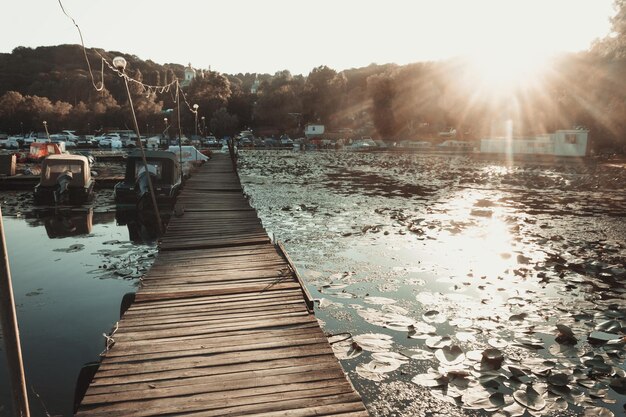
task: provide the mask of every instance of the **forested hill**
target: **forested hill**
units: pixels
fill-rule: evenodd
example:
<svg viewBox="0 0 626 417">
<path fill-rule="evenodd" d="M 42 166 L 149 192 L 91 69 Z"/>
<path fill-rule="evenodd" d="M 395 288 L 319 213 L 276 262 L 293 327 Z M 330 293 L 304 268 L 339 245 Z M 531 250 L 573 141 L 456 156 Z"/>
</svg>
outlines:
<svg viewBox="0 0 626 417">
<path fill-rule="evenodd" d="M 539 83 L 517 87 L 505 92 L 493 89 L 486 94 L 484 86 L 473 82 L 470 68 L 460 59 L 404 65 L 386 64 L 340 71 L 324 66 L 314 68 L 307 76 L 293 75 L 287 70 L 271 74 L 224 74 L 198 68 L 195 80 L 183 89 L 187 102 L 181 103 L 181 125 L 184 133 L 190 135 L 194 130 L 194 115 L 186 105 L 199 104 L 198 121 L 201 129 L 219 136 L 230 135 L 244 128 L 253 128 L 258 135 L 275 135 L 286 133 L 301 137 L 303 126 L 309 122 L 324 123 L 327 130 L 346 137 L 369 136 L 393 140 L 437 138 L 440 131 L 455 128 L 459 138 L 469 140 L 485 136 L 502 134 L 507 123 L 512 124 L 516 136 L 576 127 L 588 128 L 594 147 L 623 151 L 626 143 L 626 73 L 625 35 L 617 14 L 614 23 L 617 34 L 597 43 L 591 51 L 560 56 L 552 62 L 550 71 L 543 75 Z M 33 48 L 17 47 L 9 54 L 0 54 L 0 132 L 15 133 L 41 130 L 43 119 L 53 131 L 71 128 L 86 134 L 113 128 L 127 128 L 132 126 L 125 88 L 121 78 L 105 65 L 103 72 L 100 54 L 111 62 L 114 56 L 123 55 L 128 61 L 127 74 L 149 85 L 164 85 L 176 78 L 183 81 L 185 64 L 159 64 L 123 52 L 86 49 L 92 72 L 88 69 L 82 47 L 76 44 Z M 164 116 L 177 125 L 174 97 L 173 91 L 159 94 L 131 82 L 131 91 L 141 129 L 153 134 L 164 130 Z M 104 90 L 98 91 L 93 85 L 100 86 L 104 73 Z"/>
<path fill-rule="evenodd" d="M 8 91 L 16 91 L 26 95 L 34 95 L 48 98 L 54 101 L 61 100 L 74 104 L 80 101 L 87 102 L 92 94 L 93 89 L 83 49 L 80 45 L 62 45 L 54 46 L 33 48 L 18 47 L 8 54 L 0 54 L 0 96 Z M 139 71 L 145 83 L 157 85 L 163 82 L 169 71 L 182 79 L 184 72 L 184 66 L 179 64 L 172 64 L 160 65 L 149 60 L 145 61 L 136 56 L 114 51 L 110 51 L 87 49 L 86 52 L 97 80 L 99 81 L 101 70 L 101 60 L 97 53 L 101 54 L 110 61 L 116 56 L 121 55 L 129 61 L 131 72 Z M 105 71 L 105 75 L 109 80 L 115 75 L 110 71 Z"/>
</svg>

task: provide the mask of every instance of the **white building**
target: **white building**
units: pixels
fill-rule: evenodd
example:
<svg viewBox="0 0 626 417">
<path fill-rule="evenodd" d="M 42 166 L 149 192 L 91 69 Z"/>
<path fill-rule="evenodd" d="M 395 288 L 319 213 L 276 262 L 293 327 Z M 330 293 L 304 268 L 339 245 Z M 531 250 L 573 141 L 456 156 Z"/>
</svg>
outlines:
<svg viewBox="0 0 626 417">
<path fill-rule="evenodd" d="M 588 130 L 559 130 L 554 133 L 548 134 L 544 134 L 533 137 L 521 138 L 491 138 L 481 139 L 480 152 L 486 154 L 521 155 L 543 155 L 577 157 L 583 157 L 587 154 Z"/>
<path fill-rule="evenodd" d="M 189 62 L 188 67 L 185 68 L 184 73 L 184 79 L 181 83 L 182 86 L 186 86 L 190 85 L 191 81 L 196 78 L 196 71 L 191 65 Z"/>
<path fill-rule="evenodd" d="M 325 126 L 321 124 L 308 124 L 305 126 L 305 130 L 304 132 L 307 139 L 311 139 L 323 135 L 325 130 Z"/>
</svg>

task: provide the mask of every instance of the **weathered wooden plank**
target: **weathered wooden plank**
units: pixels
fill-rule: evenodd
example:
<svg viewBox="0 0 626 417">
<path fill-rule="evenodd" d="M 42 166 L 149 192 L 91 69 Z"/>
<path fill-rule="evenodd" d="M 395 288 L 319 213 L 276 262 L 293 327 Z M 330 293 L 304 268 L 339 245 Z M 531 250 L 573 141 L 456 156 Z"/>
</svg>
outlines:
<svg viewBox="0 0 626 417">
<path fill-rule="evenodd" d="M 287 384 L 236 390 L 232 391 L 223 391 L 176 397 L 163 398 L 144 401 L 132 401 L 102 405 L 96 410 L 88 414 L 77 413 L 77 416 L 85 415 L 98 416 L 122 415 L 130 417 L 150 416 L 157 412 L 161 414 L 174 413 L 207 409 L 222 409 L 242 405 L 249 405 L 254 406 L 259 404 L 276 402 L 281 400 L 297 398 L 312 398 L 347 393 L 353 390 L 341 379 L 326 380 L 302 383 Z"/>
<path fill-rule="evenodd" d="M 336 366 L 337 362 L 333 354 L 324 354 L 322 355 L 309 355 L 292 357 L 256 362 L 248 362 L 237 364 L 228 364 L 202 367 L 179 369 L 168 371 L 161 371 L 128 375 L 107 377 L 100 374 L 97 374 L 92 382 L 91 386 L 125 386 L 129 384 L 162 382 L 182 380 L 186 378 L 209 376 L 216 378 L 237 378 L 241 375 L 251 372 L 261 372 L 273 370 L 278 371 L 282 369 L 297 367 L 308 365 L 313 365 L 322 367 L 330 363 Z"/>
<path fill-rule="evenodd" d="M 100 367 L 98 372 L 103 376 L 114 376 L 127 375 L 174 370 L 230 364 L 237 364 L 249 362 L 261 362 L 292 357 L 319 355 L 332 353 L 332 349 L 327 344 L 321 343 L 316 344 L 301 346 L 289 346 L 279 349 L 263 350 L 265 349 L 239 352 L 228 352 L 207 356 L 197 356 L 178 358 L 172 358 L 156 361 L 148 361 L 140 363 L 131 363 L 127 364 L 109 363 L 103 362 Z"/>
<path fill-rule="evenodd" d="M 289 384 L 302 384 L 302 383 L 341 379 L 344 375 L 341 369 L 334 369 L 312 370 L 308 372 L 300 373 L 280 374 L 268 376 L 259 376 L 252 379 L 241 379 L 216 381 L 209 378 L 204 378 L 200 381 L 194 383 L 191 381 L 187 384 L 161 388 L 157 386 L 145 389 L 110 393 L 94 394 L 88 391 L 83 400 L 83 404 L 88 405 L 105 403 L 110 404 L 129 401 L 177 397 L 205 393 L 213 393 L 223 391 L 241 391 L 247 389 L 256 389 L 267 388 L 278 385 Z"/>
<path fill-rule="evenodd" d="M 223 325 L 212 324 L 195 326 L 187 328 L 176 328 L 159 331 L 150 331 L 136 332 L 127 331 L 123 328 L 119 329 L 114 335 L 115 341 L 159 339 L 171 337 L 175 337 L 197 335 L 208 335 L 215 333 L 229 331 L 236 331 L 273 328 L 285 325 L 311 323 L 311 318 L 307 315 L 283 318 L 274 318 L 266 320 L 248 321 Z"/>
<path fill-rule="evenodd" d="M 277 315 L 287 312 L 306 312 L 301 302 L 287 303 L 282 302 L 274 304 L 262 306 L 256 306 L 244 309 L 240 307 L 231 309 L 207 309 L 209 310 L 196 309 L 177 311 L 176 313 L 164 314 L 158 316 L 144 315 L 137 317 L 125 316 L 120 320 L 119 325 L 125 328 L 129 328 L 146 325 L 159 324 L 175 323 L 186 320 L 201 321 L 206 320 L 235 319 L 243 319 L 259 317 L 259 314 L 265 314 L 269 316 Z"/>
<path fill-rule="evenodd" d="M 114 357 L 165 352 L 177 352 L 188 350 L 207 348 L 215 349 L 223 347 L 242 346 L 248 346 L 280 340 L 286 342 L 303 340 L 304 339 L 314 339 L 319 341 L 323 341 L 325 337 L 321 331 L 322 330 L 314 331 L 310 328 L 298 328 L 294 329 L 287 329 L 269 330 L 262 333 L 252 335 L 248 334 L 223 335 L 219 337 L 203 338 L 187 340 L 169 340 L 140 345 L 131 345 L 127 343 L 117 345 L 106 353 L 105 359 Z"/>
<path fill-rule="evenodd" d="M 286 282 L 266 285 L 248 285 L 229 288 L 217 288 L 207 287 L 203 289 L 198 288 L 192 291 L 181 290 L 159 291 L 153 291 L 147 290 L 136 294 L 136 299 L 141 301 L 158 299 L 159 300 L 181 298 L 187 298 L 197 296 L 222 295 L 229 294 L 252 293 L 260 293 L 275 290 L 301 288 L 297 282 Z"/>
<path fill-rule="evenodd" d="M 256 378 L 277 376 L 310 372 L 314 371 L 337 370 L 335 361 L 329 360 L 333 358 L 326 358 L 326 361 L 317 361 L 300 365 L 288 366 L 269 367 L 265 369 L 253 369 L 235 373 L 231 372 L 227 373 L 165 379 L 148 382 L 140 382 L 110 385 L 105 385 L 94 383 L 90 387 L 86 395 L 94 395 L 121 392 L 125 392 L 147 390 L 158 388 L 168 388 L 189 385 L 194 385 L 208 383 L 220 383 L 223 381 L 228 381 L 232 383 L 237 380 L 251 380 Z"/>
<path fill-rule="evenodd" d="M 218 330 L 207 334 L 204 332 L 199 332 L 196 334 L 191 334 L 175 335 L 167 334 L 162 337 L 157 336 L 150 339 L 123 340 L 123 346 L 139 346 L 147 344 L 154 344 L 164 342 L 187 341 L 192 341 L 209 337 L 214 339 L 234 337 L 240 335 L 245 335 L 251 338 L 257 337 L 264 334 L 269 334 L 274 331 L 285 331 L 297 329 L 307 329 L 313 332 L 318 331 L 319 325 L 314 321 L 310 321 L 302 323 L 294 323 L 278 327 L 263 327 L 254 329 L 224 330 Z"/>
</svg>

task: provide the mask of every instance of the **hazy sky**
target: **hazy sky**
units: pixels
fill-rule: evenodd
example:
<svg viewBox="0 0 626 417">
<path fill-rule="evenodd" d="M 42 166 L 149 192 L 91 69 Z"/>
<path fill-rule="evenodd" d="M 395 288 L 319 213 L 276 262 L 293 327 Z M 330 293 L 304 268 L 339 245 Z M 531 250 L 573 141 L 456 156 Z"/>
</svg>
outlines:
<svg viewBox="0 0 626 417">
<path fill-rule="evenodd" d="M 608 35 L 609 18 L 613 13 L 612 0 L 321 0 L 308 1 L 288 0 L 166 0 L 62 0 L 66 10 L 82 28 L 86 46 L 121 51 L 162 64 L 172 62 L 229 73 L 246 72 L 274 72 L 285 69 L 306 75 L 315 66 L 326 65 L 337 70 L 393 62 L 400 64 L 472 54 L 508 57 L 543 56 L 558 51 L 574 51 L 586 49 L 594 39 Z M 5 2 L 1 8 L 0 37 L 0 52 L 9 52 L 17 46 L 35 46 L 79 43 L 79 36 L 71 21 L 63 14 L 57 0 L 21 0 Z"/>
</svg>

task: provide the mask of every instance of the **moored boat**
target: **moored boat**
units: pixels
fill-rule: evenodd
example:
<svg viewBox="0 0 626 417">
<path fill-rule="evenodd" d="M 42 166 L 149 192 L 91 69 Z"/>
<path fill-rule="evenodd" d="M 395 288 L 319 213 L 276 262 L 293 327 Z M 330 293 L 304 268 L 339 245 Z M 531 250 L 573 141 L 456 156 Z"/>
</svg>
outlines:
<svg viewBox="0 0 626 417">
<path fill-rule="evenodd" d="M 43 161 L 41 171 L 41 178 L 39 183 L 35 186 L 34 193 L 34 198 L 36 203 L 49 203 L 60 204 L 64 203 L 75 204 L 81 204 L 90 200 L 93 196 L 93 191 L 95 182 L 91 175 L 89 159 L 81 155 L 58 154 L 46 157 Z"/>
<path fill-rule="evenodd" d="M 150 188 L 147 178 L 151 179 L 153 188 L 157 203 L 162 204 L 172 204 L 182 185 L 182 180 L 178 156 L 171 152 L 159 150 L 155 151 L 145 150 L 147 166 L 143 162 L 141 151 L 137 150 L 128 154 L 126 162 L 126 170 L 124 180 L 115 185 L 114 190 L 115 202 L 125 204 L 134 204 L 139 207 L 150 207 L 146 202 L 150 200 Z"/>
</svg>

